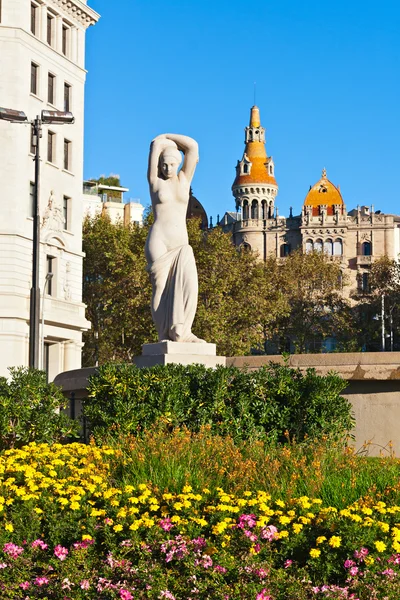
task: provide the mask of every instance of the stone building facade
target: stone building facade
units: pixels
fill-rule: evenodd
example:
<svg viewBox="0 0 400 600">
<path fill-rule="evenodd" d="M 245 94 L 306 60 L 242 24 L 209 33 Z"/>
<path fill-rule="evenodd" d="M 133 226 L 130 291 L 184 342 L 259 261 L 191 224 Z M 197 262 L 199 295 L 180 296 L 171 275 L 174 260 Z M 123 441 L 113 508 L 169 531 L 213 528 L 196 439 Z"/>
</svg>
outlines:
<svg viewBox="0 0 400 600">
<path fill-rule="evenodd" d="M 39 276 L 41 296 L 45 290 L 41 314 L 43 322 L 44 350 L 41 363 L 52 380 L 58 372 L 81 367 L 82 332 L 91 326 L 85 317 L 85 307 L 82 301 L 82 230 L 83 204 L 82 200 L 85 64 L 85 38 L 87 28 L 97 22 L 99 15 L 88 6 L 86 0 L 1 0 L 0 6 L 0 103 L 3 108 L 23 111 L 31 121 L 44 110 L 72 111 L 76 123 L 67 125 L 44 125 L 41 143 L 41 178 L 40 195 L 41 239 Z M 29 350 L 29 300 L 32 272 L 32 254 L 34 178 L 34 152 L 31 125 L 0 121 L 0 375 L 7 375 L 8 366 L 27 366 Z M 52 273 L 52 278 L 45 284 L 47 273 Z"/>
<path fill-rule="evenodd" d="M 397 260 L 400 252 L 400 216 L 374 211 L 373 207 L 359 206 L 348 212 L 338 186 L 330 182 L 324 168 L 321 177 L 309 190 L 305 198 L 300 215 L 294 216 L 291 208 L 289 217 L 280 216 L 276 202 L 278 190 L 273 159 L 267 156 L 265 130 L 261 125 L 259 108 L 252 106 L 249 125 L 245 130 L 245 150 L 242 158 L 236 165 L 236 176 L 232 188 L 236 203 L 236 212 L 226 212 L 220 224 L 225 231 L 231 233 L 235 246 L 243 245 L 257 252 L 263 261 L 270 255 L 284 259 L 291 251 L 301 248 L 305 253 L 314 250 L 323 251 L 340 264 L 342 270 L 347 276 L 349 285 L 344 288 L 346 295 L 357 289 L 367 291 L 369 284 L 369 273 L 372 263 L 378 258 L 386 255 Z"/>
<path fill-rule="evenodd" d="M 84 215 L 93 218 L 99 215 L 107 215 L 110 219 L 112 223 L 122 223 L 126 226 L 133 223 L 141 226 L 143 223 L 144 206 L 139 201 L 127 200 L 124 197 L 124 193 L 129 192 L 129 188 L 99 184 L 95 181 L 84 181 L 83 190 L 83 209 Z"/>
</svg>

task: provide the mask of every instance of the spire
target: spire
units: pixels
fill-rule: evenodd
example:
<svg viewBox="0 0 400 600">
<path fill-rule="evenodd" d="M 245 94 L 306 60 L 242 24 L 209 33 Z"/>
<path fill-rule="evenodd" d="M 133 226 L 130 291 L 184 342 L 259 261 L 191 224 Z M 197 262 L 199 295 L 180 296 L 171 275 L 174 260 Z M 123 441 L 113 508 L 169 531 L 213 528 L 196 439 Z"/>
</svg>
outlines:
<svg viewBox="0 0 400 600">
<path fill-rule="evenodd" d="M 254 105 L 251 109 L 250 120 L 250 127 L 260 127 L 261 122 L 260 121 L 260 112 L 258 107 Z"/>
<path fill-rule="evenodd" d="M 327 172 L 325 166 L 322 171 L 322 178 L 326 179 L 327 177 Z"/>
</svg>

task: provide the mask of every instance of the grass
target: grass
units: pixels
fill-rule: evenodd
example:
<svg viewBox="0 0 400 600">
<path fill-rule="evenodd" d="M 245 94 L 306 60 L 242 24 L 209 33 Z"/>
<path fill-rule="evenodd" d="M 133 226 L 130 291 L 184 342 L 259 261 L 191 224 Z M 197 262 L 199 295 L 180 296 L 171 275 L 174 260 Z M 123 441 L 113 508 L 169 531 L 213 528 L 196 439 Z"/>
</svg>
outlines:
<svg viewBox="0 0 400 600">
<path fill-rule="evenodd" d="M 150 482 L 161 490 L 180 492 L 185 484 L 189 484 L 195 489 L 220 487 L 229 492 L 264 490 L 271 494 L 274 499 L 288 499 L 301 496 L 318 497 L 326 504 L 341 508 L 369 495 L 377 498 L 390 493 L 394 501 L 400 500 L 400 460 L 393 456 L 374 458 L 357 454 L 349 447 L 332 442 L 326 438 L 299 444 L 292 442 L 280 446 L 261 441 L 235 443 L 231 437 L 213 435 L 208 428 L 204 428 L 198 433 L 192 433 L 186 429 L 176 429 L 171 432 L 159 426 L 146 431 L 141 437 L 128 436 L 113 443 L 118 451 L 116 457 L 116 476 L 127 483 Z"/>
</svg>

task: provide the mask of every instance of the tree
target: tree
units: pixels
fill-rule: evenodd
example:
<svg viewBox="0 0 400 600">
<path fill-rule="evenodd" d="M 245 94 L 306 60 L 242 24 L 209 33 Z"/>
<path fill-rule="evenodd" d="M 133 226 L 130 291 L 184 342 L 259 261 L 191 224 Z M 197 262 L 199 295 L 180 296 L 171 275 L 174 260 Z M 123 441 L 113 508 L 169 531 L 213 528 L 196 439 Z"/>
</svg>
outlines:
<svg viewBox="0 0 400 600">
<path fill-rule="evenodd" d="M 150 313 L 151 286 L 145 269 L 144 246 L 148 228 L 148 218 L 143 228 L 133 224 L 126 226 L 121 223 L 113 224 L 107 216 L 98 216 L 93 219 L 86 218 L 83 228 L 83 248 L 86 255 L 84 262 L 83 297 L 87 307 L 87 315 L 92 324 L 92 329 L 84 334 L 83 365 L 88 366 L 109 361 L 131 361 L 134 356 L 141 353 L 142 343 L 157 341 Z"/>
<path fill-rule="evenodd" d="M 285 310 L 281 293 L 275 284 L 274 275 L 259 259 L 255 253 L 239 249 L 233 245 L 229 234 L 225 234 L 219 227 L 206 231 L 200 230 L 199 221 L 194 219 L 188 222 L 189 239 L 194 251 L 199 277 L 199 297 L 198 308 L 193 328 L 197 335 L 217 344 L 218 353 L 229 356 L 249 354 L 253 348 L 262 347 L 266 330 Z"/>
<path fill-rule="evenodd" d="M 283 341 L 280 345 L 280 350 L 287 349 L 287 342 L 294 346 L 296 352 L 321 351 L 323 339 L 334 336 L 341 347 L 349 347 L 354 337 L 354 327 L 350 303 L 343 297 L 342 288 L 346 283 L 340 268 L 340 264 L 324 253 L 318 252 L 304 253 L 300 250 L 294 252 L 282 261 L 277 272 L 277 283 L 285 297 L 290 308 L 289 312 L 282 318 L 278 319 L 276 326 L 277 334 Z"/>
</svg>

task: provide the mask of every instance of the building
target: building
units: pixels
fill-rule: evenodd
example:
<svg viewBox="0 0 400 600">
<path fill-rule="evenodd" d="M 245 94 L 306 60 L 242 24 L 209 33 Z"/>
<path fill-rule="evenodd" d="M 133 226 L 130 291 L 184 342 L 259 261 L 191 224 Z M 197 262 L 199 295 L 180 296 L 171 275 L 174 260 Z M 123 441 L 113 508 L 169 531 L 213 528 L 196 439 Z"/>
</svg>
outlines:
<svg viewBox="0 0 400 600">
<path fill-rule="evenodd" d="M 81 367 L 82 332 L 90 327 L 82 300 L 82 229 L 83 207 L 82 201 L 85 64 L 85 37 L 87 28 L 97 22 L 99 15 L 88 6 L 86 0 L 1 0 L 0 5 L 0 102 L 2 107 L 24 111 L 31 121 L 44 110 L 71 111 L 75 118 L 75 124 L 43 126 L 41 144 L 41 178 L 40 195 L 41 237 L 39 280 L 44 302 L 41 303 L 44 347 L 41 365 L 47 370 L 50 380 L 59 372 Z M 0 121 L 0 351 L 0 375 L 7 375 L 7 366 L 28 366 L 29 332 L 29 299 L 32 269 L 32 240 L 33 228 L 32 209 L 34 193 L 34 147 L 30 125 Z"/>
<path fill-rule="evenodd" d="M 330 182 L 324 168 L 321 178 L 308 190 L 299 216 L 293 216 L 291 208 L 289 217 L 280 216 L 276 202 L 278 190 L 273 159 L 267 156 L 265 130 L 261 125 L 259 108 L 252 106 L 249 125 L 245 130 L 245 149 L 242 159 L 237 163 L 232 192 L 236 202 L 236 212 L 226 212 L 220 223 L 224 230 L 231 233 L 235 245 L 248 247 L 257 252 L 264 261 L 270 255 L 284 259 L 291 251 L 300 248 L 305 252 L 314 250 L 323 251 L 340 263 L 342 271 L 348 276 L 349 283 L 344 292 L 349 294 L 357 289 L 367 291 L 369 284 L 369 273 L 372 263 L 378 258 L 386 255 L 397 260 L 400 252 L 400 216 L 375 212 L 373 207 L 361 206 L 348 212 L 339 187 Z"/>
<path fill-rule="evenodd" d="M 110 219 L 112 223 L 121 222 L 125 225 L 132 223 L 139 225 L 143 225 L 143 220 L 144 206 L 137 200 L 125 200 L 124 193 L 129 192 L 129 189 L 116 185 L 109 185 L 101 184 L 94 180 L 84 181 L 83 190 L 84 215 L 92 218 L 100 214 L 106 214 Z"/>
</svg>

